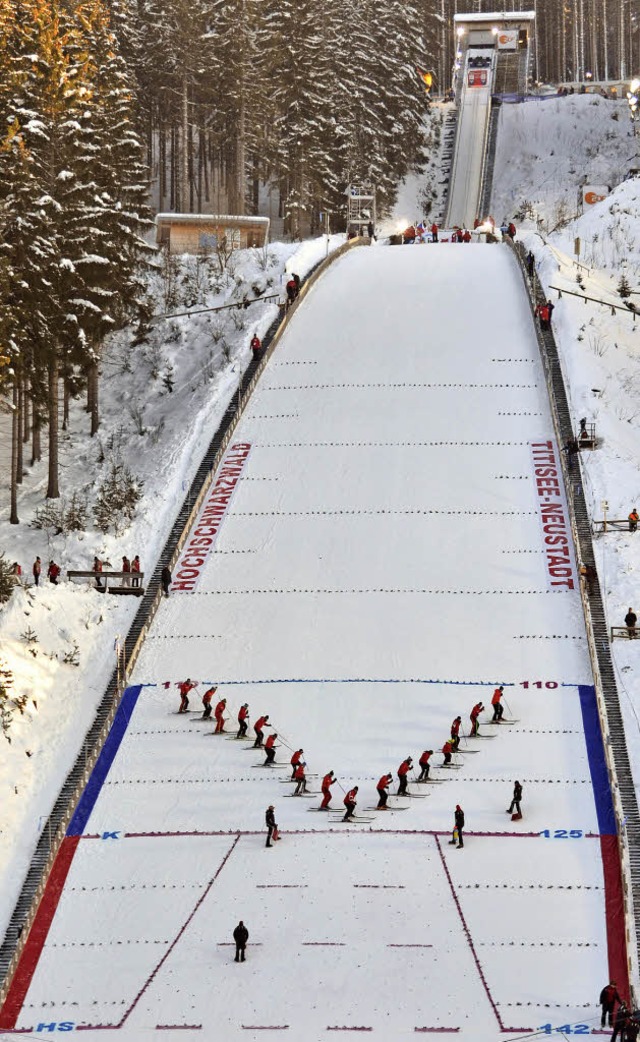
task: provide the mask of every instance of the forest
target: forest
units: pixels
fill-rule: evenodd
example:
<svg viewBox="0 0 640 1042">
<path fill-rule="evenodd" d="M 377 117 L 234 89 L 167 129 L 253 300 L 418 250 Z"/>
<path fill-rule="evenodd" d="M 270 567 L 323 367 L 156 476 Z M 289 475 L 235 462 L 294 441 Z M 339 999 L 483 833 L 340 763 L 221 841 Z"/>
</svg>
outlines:
<svg viewBox="0 0 640 1042">
<path fill-rule="evenodd" d="M 458 12 L 518 9 L 525 4 L 485 0 L 188 0 L 0 0 L 0 104 L 3 116 L 0 143 L 0 393 L 12 415 L 11 521 L 18 524 L 18 489 L 26 468 L 47 455 L 47 498 L 60 497 L 59 431 L 70 423 L 70 401 L 84 399 L 89 434 L 98 432 L 101 355 L 107 334 L 133 322 L 143 332 L 150 305 L 145 290 L 149 266 L 162 263 L 152 242 L 155 211 L 246 213 L 267 212 L 279 218 L 283 235 L 294 240 L 323 230 L 328 216 L 332 231 L 343 227 L 345 190 L 351 181 L 375 185 L 379 214 L 390 210 L 403 175 L 420 166 L 430 102 L 417 69 L 433 71 L 435 95 L 447 89 L 454 57 L 453 15 Z M 633 0 L 533 0 L 536 14 L 532 77 L 556 82 L 628 75 L 639 67 L 638 3 Z"/>
</svg>

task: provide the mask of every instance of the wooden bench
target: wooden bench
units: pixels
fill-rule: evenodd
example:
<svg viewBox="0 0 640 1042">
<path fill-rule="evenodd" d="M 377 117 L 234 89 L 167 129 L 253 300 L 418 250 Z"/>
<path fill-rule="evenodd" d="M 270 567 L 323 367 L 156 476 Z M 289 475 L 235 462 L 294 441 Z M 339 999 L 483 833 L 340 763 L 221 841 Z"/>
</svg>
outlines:
<svg viewBox="0 0 640 1042">
<path fill-rule="evenodd" d="M 141 596 L 145 593 L 142 584 L 143 572 L 136 573 L 117 571 L 105 571 L 97 572 L 93 570 L 88 571 L 68 570 L 67 575 L 68 580 L 79 579 L 93 579 L 99 592 L 107 592 L 111 594 Z M 120 585 L 109 585 L 109 580 L 120 580 Z M 132 585 L 135 580 L 139 585 Z"/>
<path fill-rule="evenodd" d="M 618 639 L 635 639 L 640 638 L 640 627 L 636 627 L 633 633 L 630 633 L 626 626 L 613 626 L 610 628 L 611 636 L 611 640 Z"/>
</svg>

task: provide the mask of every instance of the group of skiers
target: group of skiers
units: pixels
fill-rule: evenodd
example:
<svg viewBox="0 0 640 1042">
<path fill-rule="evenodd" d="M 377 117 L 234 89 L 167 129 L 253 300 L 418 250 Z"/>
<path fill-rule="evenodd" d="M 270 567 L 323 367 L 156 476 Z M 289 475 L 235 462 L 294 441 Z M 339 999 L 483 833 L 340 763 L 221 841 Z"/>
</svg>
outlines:
<svg viewBox="0 0 640 1042">
<path fill-rule="evenodd" d="M 266 756 L 262 767 L 272 767 L 275 763 L 278 733 L 274 730 L 265 738 L 265 731 L 272 728 L 268 714 L 262 714 L 253 723 L 254 738 L 253 748 L 263 750 Z M 203 711 L 202 719 L 207 720 L 214 716 L 215 726 L 214 734 L 225 733 L 227 700 L 224 696 L 213 703 L 218 688 L 212 684 L 202 696 Z M 292 795 L 301 796 L 307 793 L 306 765 L 303 747 L 293 751 L 290 760 L 291 780 L 296 786 Z M 452 766 L 452 756 L 460 746 L 462 717 L 458 714 L 451 724 L 450 735 L 442 747 L 443 759 L 441 768 Z M 398 781 L 397 797 L 411 796 L 408 790 L 409 773 L 415 770 L 412 756 L 407 756 L 398 767 L 396 773 Z M 375 785 L 378 799 L 376 810 L 385 811 L 390 809 L 388 805 L 389 788 L 393 781 L 393 773 L 385 773 Z M 338 782 L 333 769 L 323 776 L 321 783 L 322 799 L 318 811 L 329 811 L 332 799 L 332 786 Z M 421 753 L 418 763 L 420 774 L 415 780 L 419 783 L 428 783 L 434 749 L 426 749 Z M 343 804 L 345 808 L 343 821 L 348 821 L 354 817 L 359 789 L 357 785 L 344 792 Z M 180 695 L 179 713 L 188 712 L 190 692 L 198 685 L 190 677 L 177 685 Z M 266 847 L 279 838 L 274 808 L 271 804 L 267 809 L 265 819 L 267 830 Z M 249 724 L 249 705 L 245 701 L 237 712 L 237 739 L 246 738 Z M 504 711 L 502 703 L 504 689 L 501 684 L 494 691 L 491 702 L 493 713 L 492 722 L 500 724 Z M 516 780 L 511 804 L 507 811 L 516 820 L 522 817 L 521 811 L 522 785 Z M 479 718 L 485 707 L 480 700 L 471 708 L 469 738 L 479 736 Z M 463 848 L 462 830 L 464 826 L 464 813 L 457 805 L 454 817 L 454 830 L 452 842 Z"/>
</svg>

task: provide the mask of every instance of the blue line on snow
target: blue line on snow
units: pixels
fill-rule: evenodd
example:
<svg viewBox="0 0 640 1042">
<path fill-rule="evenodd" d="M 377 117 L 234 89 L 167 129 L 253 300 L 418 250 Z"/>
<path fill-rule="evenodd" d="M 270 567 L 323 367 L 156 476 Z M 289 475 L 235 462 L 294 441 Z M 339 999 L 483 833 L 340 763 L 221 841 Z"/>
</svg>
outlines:
<svg viewBox="0 0 640 1042">
<path fill-rule="evenodd" d="M 121 744 L 141 691 L 142 685 L 137 685 L 126 689 L 116 713 L 109 733 L 67 829 L 67 836 L 82 835 L 99 796 L 102 787 Z"/>
<path fill-rule="evenodd" d="M 595 691 L 592 685 L 578 685 L 588 758 L 600 835 L 617 835 L 617 828 L 609 779 Z"/>
</svg>

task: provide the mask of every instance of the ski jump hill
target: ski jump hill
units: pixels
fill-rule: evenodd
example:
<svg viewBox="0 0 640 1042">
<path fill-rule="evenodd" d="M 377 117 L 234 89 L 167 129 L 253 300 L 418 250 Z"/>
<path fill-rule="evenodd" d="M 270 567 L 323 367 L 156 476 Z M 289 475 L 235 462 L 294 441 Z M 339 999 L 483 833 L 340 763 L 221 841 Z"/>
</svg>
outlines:
<svg viewBox="0 0 640 1042">
<path fill-rule="evenodd" d="M 0 1036 L 78 1031 L 105 1040 L 328 1040 L 353 1032 L 386 1042 L 425 1034 L 484 1042 L 538 1033 L 599 1033 L 598 992 L 612 975 L 624 995 L 628 984 L 616 825 L 608 783 L 559 458 L 530 308 L 515 259 L 506 245 L 354 249 L 335 262 L 302 300 L 261 377 L 174 573 L 174 589 L 157 613 L 105 747 L 67 831 L 0 1018 Z M 480 739 L 464 738 L 453 769 L 441 768 L 441 748 L 458 713 L 468 734 L 470 709 L 504 684 L 509 723 L 497 726 L 481 715 Z M 434 749 L 431 785 L 409 784 L 410 798 L 390 797 L 390 811 L 376 812 L 376 781 L 425 749 Z M 238 708 L 247 701 L 253 721 L 267 712 L 278 738 L 277 768 L 263 768 L 264 754 L 232 738 Z M 356 822 L 319 811 L 319 779 L 334 770 L 333 807 L 342 812 L 343 790 L 359 785 Z M 200 695 L 212 681 L 227 700 L 228 735 L 199 720 Z M 288 758 L 303 747 L 313 796 L 293 798 Z M 231 932 L 241 918 L 250 931 L 246 964 L 235 964 Z M 265 850 L 264 810 L 273 803 L 283 840 Z M 467 815 L 464 850 L 449 843 L 456 804 Z M 178 715 L 177 682 L 197 679 L 189 714 Z M 522 821 L 506 813 L 516 778 L 524 785 Z"/>
</svg>

